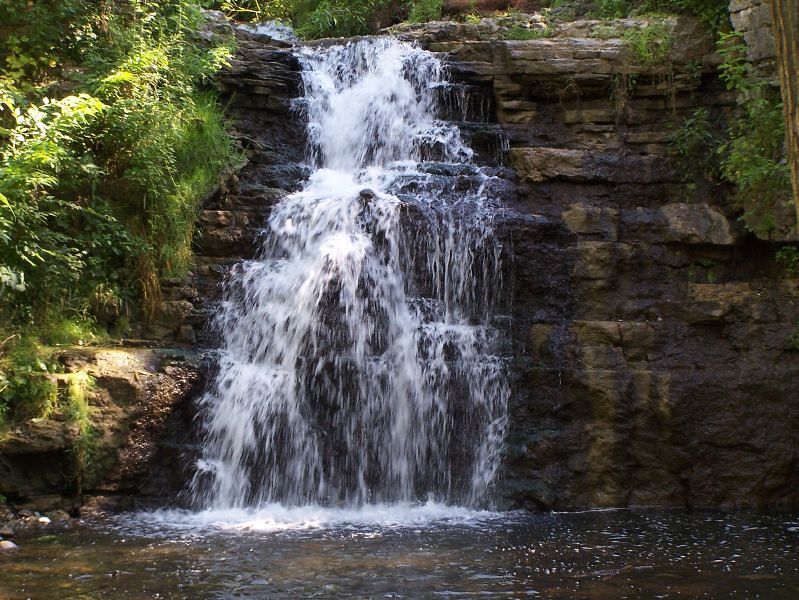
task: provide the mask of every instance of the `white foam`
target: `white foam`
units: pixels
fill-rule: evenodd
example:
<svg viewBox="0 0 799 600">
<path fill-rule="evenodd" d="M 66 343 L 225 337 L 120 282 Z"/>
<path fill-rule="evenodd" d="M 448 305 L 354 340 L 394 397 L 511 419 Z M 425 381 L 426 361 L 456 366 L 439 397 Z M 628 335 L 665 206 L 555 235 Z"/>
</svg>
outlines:
<svg viewBox="0 0 799 600">
<path fill-rule="evenodd" d="M 176 529 L 194 531 L 229 531 L 272 532 L 333 529 L 388 529 L 429 527 L 447 525 L 474 526 L 507 516 L 508 514 L 485 510 L 478 510 L 432 502 L 424 503 L 377 504 L 365 505 L 359 508 L 331 508 L 314 505 L 298 507 L 288 507 L 277 503 L 251 509 L 237 508 L 208 510 L 196 512 L 181 510 L 162 510 L 134 513 L 125 519 L 129 525 L 137 523 L 146 526 L 154 526 L 158 529 Z"/>
</svg>

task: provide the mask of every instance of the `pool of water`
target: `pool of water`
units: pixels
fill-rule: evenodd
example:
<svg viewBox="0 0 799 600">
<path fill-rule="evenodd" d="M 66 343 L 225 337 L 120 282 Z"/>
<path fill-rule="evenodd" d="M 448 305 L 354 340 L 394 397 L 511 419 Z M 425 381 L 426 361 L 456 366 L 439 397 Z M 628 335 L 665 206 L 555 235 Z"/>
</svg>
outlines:
<svg viewBox="0 0 799 600">
<path fill-rule="evenodd" d="M 235 511 L 202 513 L 164 512 L 112 516 L 82 523 L 64 532 L 34 531 L 18 539 L 20 550 L 0 556 L 0 598 L 30 598 L 281 598 L 728 598 L 799 599 L 799 535 L 785 531 L 793 516 L 709 513 L 604 511 L 561 514 L 491 513 L 429 505 L 404 509 L 373 507 L 361 511 L 267 508 L 257 512 Z"/>
</svg>

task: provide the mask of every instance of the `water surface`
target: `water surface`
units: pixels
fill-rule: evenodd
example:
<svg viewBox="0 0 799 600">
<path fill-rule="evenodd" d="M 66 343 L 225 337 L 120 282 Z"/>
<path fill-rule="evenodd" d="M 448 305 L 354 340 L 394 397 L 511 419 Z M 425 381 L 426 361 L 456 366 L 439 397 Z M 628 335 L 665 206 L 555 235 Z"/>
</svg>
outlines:
<svg viewBox="0 0 799 600">
<path fill-rule="evenodd" d="M 1 557 L 0 598 L 453 598 L 734 598 L 793 599 L 799 597 L 799 536 L 783 531 L 789 518 L 748 514 L 613 511 L 564 514 L 491 513 L 427 505 L 410 509 L 374 507 L 362 511 L 268 508 L 258 512 L 236 511 L 127 515 L 86 523 L 63 533 L 38 533 L 20 539 L 21 550 Z"/>
</svg>

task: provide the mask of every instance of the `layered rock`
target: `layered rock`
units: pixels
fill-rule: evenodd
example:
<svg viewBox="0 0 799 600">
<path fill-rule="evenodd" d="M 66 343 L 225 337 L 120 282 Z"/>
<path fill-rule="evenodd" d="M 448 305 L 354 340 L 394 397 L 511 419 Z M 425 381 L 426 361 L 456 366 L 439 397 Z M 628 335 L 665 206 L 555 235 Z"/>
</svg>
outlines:
<svg viewBox="0 0 799 600">
<path fill-rule="evenodd" d="M 184 483 L 180 466 L 186 464 L 193 413 L 191 402 L 202 388 L 202 370 L 196 353 L 172 349 L 123 348 L 119 347 L 63 351 L 59 357 L 65 372 L 59 378 L 64 385 L 75 375 L 81 375 L 87 383 L 88 423 L 73 422 L 63 409 L 57 409 L 46 417 L 15 426 L 0 438 L 0 493 L 17 507 L 46 511 L 58 509 L 73 510 L 80 506 L 87 496 L 100 496 L 109 500 L 108 506 L 132 506 L 133 497 L 150 497 L 161 502 L 175 495 Z"/>
<path fill-rule="evenodd" d="M 506 240 L 505 279 L 509 282 L 514 351 L 511 429 L 500 495 L 507 506 L 570 508 L 625 505 L 760 507 L 794 506 L 799 502 L 797 377 L 799 357 L 790 339 L 799 315 L 796 280 L 783 279 L 770 246 L 742 230 L 723 190 L 704 178 L 699 167 L 676 159 L 669 140 L 685 116 L 702 106 L 719 118 L 728 117 L 736 101 L 713 74 L 719 59 L 696 21 L 684 18 L 664 21 L 670 36 L 668 59 L 641 66 L 625 41 L 625 30 L 650 26 L 647 20 L 625 20 L 611 25 L 590 20 L 550 27 L 538 16 L 529 16 L 523 25 L 550 37 L 523 41 L 500 39 L 510 25 L 486 19 L 477 25 L 447 22 L 397 28 L 393 32 L 446 55 L 455 84 L 444 99 L 445 116 L 458 122 L 485 164 L 510 164 L 517 174 L 516 185 L 508 185 L 508 210 L 502 230 Z M 299 90 L 298 65 L 278 42 L 246 36 L 230 73 L 222 77 L 222 88 L 232 96 L 231 112 L 250 161 L 229 188 L 212 199 L 202 214 L 198 242 L 200 272 L 214 283 L 236 257 L 250 255 L 269 208 L 301 180 L 303 127 L 289 101 Z M 208 285 L 203 300 L 216 296 Z"/>
<path fill-rule="evenodd" d="M 493 116 L 509 140 L 508 161 L 519 176 L 519 191 L 506 224 L 508 280 L 513 282 L 512 310 L 516 350 L 510 436 L 501 495 L 509 505 L 554 508 L 639 505 L 662 506 L 786 507 L 799 504 L 799 382 L 799 355 L 791 338 L 799 318 L 799 281 L 785 278 L 773 260 L 773 248 L 743 231 L 724 190 L 707 182 L 692 165 L 678 162 L 668 140 L 685 117 L 701 106 L 720 118 L 729 115 L 735 100 L 715 79 L 713 46 L 693 21 L 683 18 L 666 21 L 674 39 L 667 59 L 652 65 L 639 65 L 625 42 L 624 28 L 647 26 L 643 20 L 617 23 L 609 38 L 596 21 L 563 25 L 540 39 L 517 41 L 492 40 L 491 25 L 442 24 L 405 28 L 397 32 L 449 56 L 453 76 L 479 97 L 492 99 Z"/>
<path fill-rule="evenodd" d="M 304 156 L 305 129 L 300 115 L 293 108 L 292 102 L 300 95 L 301 83 L 300 68 L 290 44 L 239 28 L 237 32 L 237 53 L 219 77 L 217 83 L 231 118 L 231 131 L 242 151 L 242 165 L 203 201 L 193 245 L 196 257 L 194 270 L 189 277 L 163 282 L 163 300 L 147 333 L 147 337 L 205 346 L 214 344 L 213 328 L 209 326 L 225 275 L 231 266 L 243 258 L 252 258 L 257 251 L 262 230 L 272 206 L 290 192 L 296 190 L 305 177 Z"/>
</svg>

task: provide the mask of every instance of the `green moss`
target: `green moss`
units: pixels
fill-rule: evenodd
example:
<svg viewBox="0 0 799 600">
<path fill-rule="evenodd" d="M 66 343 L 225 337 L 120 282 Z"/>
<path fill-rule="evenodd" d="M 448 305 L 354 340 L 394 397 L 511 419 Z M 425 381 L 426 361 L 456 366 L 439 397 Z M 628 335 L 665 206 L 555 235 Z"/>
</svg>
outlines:
<svg viewBox="0 0 799 600">
<path fill-rule="evenodd" d="M 98 435 L 91 421 L 91 410 L 89 405 L 88 398 L 94 386 L 94 379 L 83 370 L 64 376 L 66 387 L 65 399 L 63 403 L 63 411 L 68 420 L 78 426 L 78 433 L 71 449 L 76 487 L 79 495 L 82 493 L 83 486 L 93 478 L 97 451 Z"/>
<path fill-rule="evenodd" d="M 58 370 L 57 365 L 52 359 L 52 350 L 40 344 L 36 336 L 12 334 L 4 337 L 0 351 L 0 424 L 22 421 L 32 418 L 45 417 L 57 407 L 57 384 L 52 374 Z"/>
</svg>

